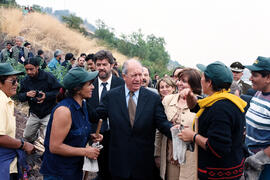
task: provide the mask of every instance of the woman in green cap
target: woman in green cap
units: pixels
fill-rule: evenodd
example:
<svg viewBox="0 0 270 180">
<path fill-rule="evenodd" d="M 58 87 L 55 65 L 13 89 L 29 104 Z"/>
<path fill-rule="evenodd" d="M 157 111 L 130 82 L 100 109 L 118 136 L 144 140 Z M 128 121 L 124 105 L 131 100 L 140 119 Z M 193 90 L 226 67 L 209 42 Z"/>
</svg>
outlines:
<svg viewBox="0 0 270 180">
<path fill-rule="evenodd" d="M 198 100 L 191 91 L 187 91 L 186 97 L 188 106 L 192 111 L 197 112 L 196 117 L 198 125 L 198 133 L 186 128 L 179 134 L 179 138 L 185 141 L 192 141 L 198 145 L 198 176 L 200 180 L 207 179 L 240 179 L 243 173 L 244 155 L 242 144 L 245 120 L 244 117 L 244 108 L 247 104 L 238 97 L 228 92 L 233 79 L 233 76 L 231 70 L 221 62 L 217 61 L 210 64 L 206 67 L 200 64 L 196 66 L 203 72 L 201 82 L 203 93 L 208 96 L 204 99 Z"/>
<path fill-rule="evenodd" d="M 18 178 L 17 158 L 17 154 L 19 153 L 18 149 L 23 150 L 30 154 L 34 148 L 34 146 L 26 141 L 25 143 L 23 139 L 20 140 L 15 138 L 16 130 L 16 119 L 14 115 L 14 101 L 10 98 L 16 94 L 18 84 L 17 79 L 17 75 L 23 74 L 23 72 L 15 71 L 9 63 L 0 63 L 0 166 L 1 168 L 0 179 L 9 179 L 14 180 Z"/>
<path fill-rule="evenodd" d="M 43 161 L 40 172 L 44 175 L 44 180 L 81 180 L 83 173 L 82 169 L 84 156 L 92 159 L 97 159 L 99 153 L 98 149 L 90 146 L 86 148 L 86 145 L 90 138 L 90 124 L 88 118 L 88 114 L 86 106 L 85 98 L 91 98 L 94 87 L 92 83 L 98 73 L 97 71 L 93 72 L 88 72 L 78 66 L 70 70 L 65 76 L 63 80 L 63 85 L 66 90 L 66 93 L 62 88 L 57 100 L 60 101 L 52 111 L 48 125 L 44 145 L 45 145 L 45 149 Z M 93 140 L 101 141 L 102 137 L 101 135 L 97 137 Z"/>
</svg>

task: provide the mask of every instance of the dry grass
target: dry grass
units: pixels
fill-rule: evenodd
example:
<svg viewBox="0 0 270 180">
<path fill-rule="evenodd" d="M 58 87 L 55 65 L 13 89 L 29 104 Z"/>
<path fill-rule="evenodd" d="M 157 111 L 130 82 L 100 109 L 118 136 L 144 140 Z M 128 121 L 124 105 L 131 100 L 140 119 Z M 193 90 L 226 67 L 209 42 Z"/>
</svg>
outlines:
<svg viewBox="0 0 270 180">
<path fill-rule="evenodd" d="M 98 45 L 95 39 L 90 39 L 83 36 L 79 33 L 68 28 L 62 23 L 53 17 L 49 15 L 37 13 L 34 13 L 23 16 L 21 11 L 18 9 L 4 8 L 0 8 L 0 25 L 2 33 L 6 33 L 9 37 L 14 37 L 19 35 L 24 37 L 28 41 L 37 49 L 42 48 L 46 52 L 50 53 L 49 57 L 53 55 L 51 54 L 57 49 L 61 49 L 64 53 L 71 52 L 78 56 L 81 52 L 90 53 L 94 53 L 102 49 L 109 49 Z M 129 58 L 121 54 L 115 50 L 110 50 L 121 65 L 122 63 Z"/>
</svg>

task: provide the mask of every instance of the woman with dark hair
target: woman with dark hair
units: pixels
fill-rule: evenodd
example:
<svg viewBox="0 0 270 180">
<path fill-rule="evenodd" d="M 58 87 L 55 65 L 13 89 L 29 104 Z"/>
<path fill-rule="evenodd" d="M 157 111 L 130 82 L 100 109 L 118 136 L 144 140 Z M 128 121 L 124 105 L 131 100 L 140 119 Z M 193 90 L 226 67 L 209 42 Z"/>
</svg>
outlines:
<svg viewBox="0 0 270 180">
<path fill-rule="evenodd" d="M 198 175 L 199 179 L 240 179 L 243 172 L 244 158 L 244 154 L 242 146 L 242 142 L 245 122 L 244 115 L 244 108 L 247 104 L 243 100 L 233 94 L 229 93 L 229 89 L 233 80 L 233 76 L 231 70 L 221 62 L 217 61 L 210 64 L 206 67 L 200 64 L 196 65 L 200 70 L 204 72 L 202 76 L 201 83 L 204 94 L 208 95 L 206 98 L 198 100 L 192 91 L 188 91 L 185 97 L 187 100 L 188 107 L 197 112 L 196 117 L 198 124 L 198 133 L 196 133 L 189 128 L 185 128 L 179 135 L 179 138 L 185 141 L 192 141 L 198 145 Z"/>
<path fill-rule="evenodd" d="M 9 63 L 0 63 L 0 166 L 1 168 L 0 179 L 4 179 L 17 180 L 18 178 L 18 173 L 19 169 L 17 167 L 17 156 L 19 156 L 19 150 L 23 150 L 30 154 L 34 148 L 34 146 L 26 141 L 25 143 L 23 139 L 15 139 L 16 129 L 16 120 L 14 114 L 14 101 L 10 98 L 16 94 L 17 86 L 18 86 L 17 75 L 23 74 L 23 72 L 15 71 Z"/>
<path fill-rule="evenodd" d="M 85 156 L 91 159 L 97 159 L 99 153 L 98 149 L 90 146 L 86 148 L 86 145 L 90 138 L 90 124 L 88 118 L 88 114 L 86 106 L 85 98 L 91 98 L 94 87 L 92 83 L 94 79 L 98 74 L 98 72 L 88 72 L 79 67 L 74 67 L 66 74 L 63 80 L 63 87 L 68 90 L 65 94 L 63 89 L 59 90 L 61 91 L 57 99 L 59 102 L 53 110 L 48 125 L 44 145 L 45 145 L 45 149 L 43 161 L 40 172 L 44 175 L 44 180 L 81 180 L 83 173 L 82 169 L 84 156 Z M 93 140 L 101 141 L 102 136 L 97 137 L 92 136 Z"/>
<path fill-rule="evenodd" d="M 183 125 L 192 129 L 192 123 L 196 113 L 191 113 L 187 106 L 186 101 L 182 96 L 182 92 L 186 89 L 191 89 L 193 93 L 200 95 L 201 93 L 200 74 L 197 70 L 190 68 L 184 68 L 178 75 L 177 85 L 178 89 L 178 93 L 165 96 L 162 102 L 163 103 L 168 120 L 175 124 Z M 171 180 L 175 180 L 194 179 L 196 171 L 195 170 L 195 160 L 194 153 L 189 151 L 186 152 L 186 163 L 182 165 L 179 164 L 178 161 L 173 160 L 173 154 L 172 141 L 168 139 L 164 136 L 157 134 L 156 137 L 156 144 L 155 155 L 158 159 L 160 156 L 160 174 L 163 179 Z"/>
</svg>

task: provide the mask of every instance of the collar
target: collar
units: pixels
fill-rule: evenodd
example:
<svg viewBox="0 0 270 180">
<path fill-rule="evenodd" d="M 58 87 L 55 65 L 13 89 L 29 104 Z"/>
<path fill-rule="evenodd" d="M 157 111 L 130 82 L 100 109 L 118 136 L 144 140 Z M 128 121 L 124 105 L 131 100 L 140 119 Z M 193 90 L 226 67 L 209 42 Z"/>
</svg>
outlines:
<svg viewBox="0 0 270 180">
<path fill-rule="evenodd" d="M 173 97 L 172 98 L 171 102 L 168 104 L 171 106 L 177 106 L 178 108 L 178 101 L 180 97 L 179 93 L 175 94 L 172 94 Z M 186 103 L 183 108 L 183 109 L 187 109 L 188 107 Z"/>
<path fill-rule="evenodd" d="M 127 98 L 129 95 L 130 90 L 127 88 L 126 83 L 125 86 L 125 97 Z M 134 94 L 137 100 L 138 98 L 140 89 L 136 91 L 135 90 Z"/>
<path fill-rule="evenodd" d="M 238 81 L 233 81 L 237 84 L 239 84 L 241 80 L 240 78 Z"/>
<path fill-rule="evenodd" d="M 75 99 L 70 97 L 70 98 L 72 102 L 72 104 L 75 108 L 77 110 L 81 109 L 81 107 Z M 82 103 L 82 106 L 84 106 L 84 100 Z"/>
<path fill-rule="evenodd" d="M 5 102 L 3 103 L 8 104 L 13 103 L 13 101 L 10 97 L 6 97 L 8 96 L 1 90 L 0 91 L 0 98 Z"/>
<path fill-rule="evenodd" d="M 107 86 L 107 87 L 111 87 L 112 75 L 112 73 L 106 82 L 108 83 Z M 100 84 L 104 82 L 98 77 L 98 86 L 101 87 L 102 85 L 103 84 Z"/>
<path fill-rule="evenodd" d="M 237 96 L 234 95 L 228 92 L 227 90 L 223 89 L 223 90 L 216 92 L 210 96 L 207 97 L 203 99 L 198 100 L 198 105 L 199 105 L 201 109 L 212 106 L 215 102 L 223 99 L 227 99 L 234 103 L 241 111 L 242 112 L 244 112 L 244 109 L 247 104 L 247 103 Z"/>
</svg>

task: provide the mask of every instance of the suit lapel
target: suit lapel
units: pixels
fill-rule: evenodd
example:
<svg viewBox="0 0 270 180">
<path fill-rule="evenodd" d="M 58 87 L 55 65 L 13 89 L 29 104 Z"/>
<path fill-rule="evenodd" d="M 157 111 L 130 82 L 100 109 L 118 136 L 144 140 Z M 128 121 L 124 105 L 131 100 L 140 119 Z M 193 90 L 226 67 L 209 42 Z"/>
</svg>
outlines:
<svg viewBox="0 0 270 180">
<path fill-rule="evenodd" d="M 119 106 L 124 116 L 124 119 L 128 119 L 128 122 L 130 122 L 128 113 L 128 109 L 126 103 L 125 91 L 125 87 L 123 86 L 122 86 L 119 91 L 119 95 L 120 96 L 116 97 L 117 101 L 116 106 Z"/>
<path fill-rule="evenodd" d="M 146 90 L 142 87 L 141 87 L 139 92 L 139 96 L 136 108 L 136 112 L 135 116 L 134 125 L 136 122 L 138 118 L 139 120 L 139 118 L 142 113 L 144 109 L 144 107 L 147 101 L 147 97 L 148 98 L 145 92 Z"/>
<path fill-rule="evenodd" d="M 115 82 L 116 84 L 116 80 L 114 76 L 112 75 L 111 85 L 110 89 L 114 88 L 115 86 L 116 88 Z"/>
<path fill-rule="evenodd" d="M 96 78 L 93 83 L 94 87 L 95 87 L 93 93 L 92 97 L 95 98 L 94 100 L 96 105 L 97 104 L 98 106 L 99 102 L 99 96 L 98 89 L 99 91 L 98 82 L 98 78 Z"/>
</svg>

